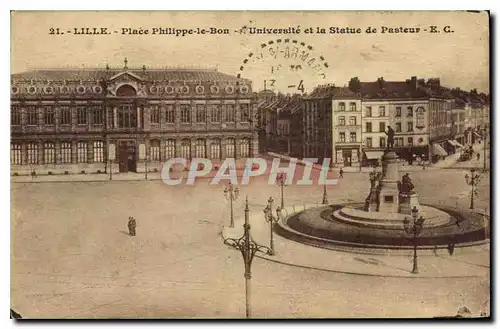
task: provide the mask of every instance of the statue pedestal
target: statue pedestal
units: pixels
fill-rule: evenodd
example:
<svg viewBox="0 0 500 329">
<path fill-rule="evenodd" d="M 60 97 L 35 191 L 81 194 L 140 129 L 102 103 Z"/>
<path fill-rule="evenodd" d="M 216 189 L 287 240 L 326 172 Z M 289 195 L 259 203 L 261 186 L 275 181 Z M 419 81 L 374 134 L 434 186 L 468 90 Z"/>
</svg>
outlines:
<svg viewBox="0 0 500 329">
<path fill-rule="evenodd" d="M 381 212 L 397 213 L 398 211 L 399 198 L 398 181 L 398 158 L 395 152 L 388 150 L 382 157 L 382 164 L 383 162 L 382 175 L 383 179 L 381 180 L 379 185 L 378 206 L 378 211 Z"/>
<path fill-rule="evenodd" d="M 365 211 L 370 212 L 376 212 L 378 208 L 378 196 L 379 192 L 377 187 L 373 187 L 368 197 L 366 198 L 365 203 Z"/>
<path fill-rule="evenodd" d="M 411 193 L 400 193 L 399 196 L 399 212 L 403 214 L 410 215 L 411 215 L 411 211 L 415 206 L 419 208 L 418 194 L 417 194 L 413 192 Z"/>
</svg>

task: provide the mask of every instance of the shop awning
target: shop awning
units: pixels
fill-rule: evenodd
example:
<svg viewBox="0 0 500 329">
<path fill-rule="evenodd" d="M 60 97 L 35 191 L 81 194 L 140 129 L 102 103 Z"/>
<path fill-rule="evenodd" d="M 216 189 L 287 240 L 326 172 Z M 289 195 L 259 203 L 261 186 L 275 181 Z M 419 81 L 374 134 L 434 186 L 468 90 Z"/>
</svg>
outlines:
<svg viewBox="0 0 500 329">
<path fill-rule="evenodd" d="M 379 159 L 383 156 L 384 152 L 382 151 L 366 151 L 365 154 L 367 159 L 370 160 Z"/>
<path fill-rule="evenodd" d="M 433 144 L 432 147 L 432 152 L 434 155 L 447 156 L 448 156 L 448 154 L 441 145 L 437 144 Z"/>
</svg>

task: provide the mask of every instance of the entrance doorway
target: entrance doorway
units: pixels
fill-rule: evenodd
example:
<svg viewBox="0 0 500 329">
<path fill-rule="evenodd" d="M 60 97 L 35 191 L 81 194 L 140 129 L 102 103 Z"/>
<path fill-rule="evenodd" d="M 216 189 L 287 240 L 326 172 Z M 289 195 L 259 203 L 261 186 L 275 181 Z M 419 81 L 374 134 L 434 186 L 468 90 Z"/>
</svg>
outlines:
<svg viewBox="0 0 500 329">
<path fill-rule="evenodd" d="M 130 172 L 128 171 L 136 172 L 137 168 L 136 141 L 119 141 L 119 171 L 122 172 Z"/>
<path fill-rule="evenodd" d="M 342 155 L 344 162 L 344 166 L 351 166 L 352 164 L 352 153 L 351 149 L 346 149 L 348 150 L 342 150 Z"/>
</svg>

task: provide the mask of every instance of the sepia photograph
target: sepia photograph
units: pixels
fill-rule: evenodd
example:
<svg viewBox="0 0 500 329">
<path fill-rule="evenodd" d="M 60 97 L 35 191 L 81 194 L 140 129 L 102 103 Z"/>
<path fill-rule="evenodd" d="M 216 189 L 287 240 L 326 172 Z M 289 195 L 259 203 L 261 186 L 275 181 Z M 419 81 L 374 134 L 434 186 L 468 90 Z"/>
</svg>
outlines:
<svg viewBox="0 0 500 329">
<path fill-rule="evenodd" d="M 473 318 L 491 320 L 491 172 L 490 13 L 486 11 L 11 11 L 10 16 L 10 315 L 12 319 L 213 319 L 411 319 Z"/>
</svg>

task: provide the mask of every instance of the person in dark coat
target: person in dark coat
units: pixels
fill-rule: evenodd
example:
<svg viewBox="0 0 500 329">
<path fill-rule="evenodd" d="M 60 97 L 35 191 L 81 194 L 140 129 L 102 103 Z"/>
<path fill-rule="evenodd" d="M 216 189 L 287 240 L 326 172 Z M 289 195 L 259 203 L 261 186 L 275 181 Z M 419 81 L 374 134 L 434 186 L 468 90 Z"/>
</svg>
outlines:
<svg viewBox="0 0 500 329">
<path fill-rule="evenodd" d="M 342 179 L 343 177 L 343 173 L 344 173 L 342 168 L 340 168 L 339 174 L 339 178 Z"/>
<path fill-rule="evenodd" d="M 131 236 L 135 236 L 136 234 L 136 221 L 133 217 L 129 217 L 128 225 L 129 235 Z"/>
</svg>

